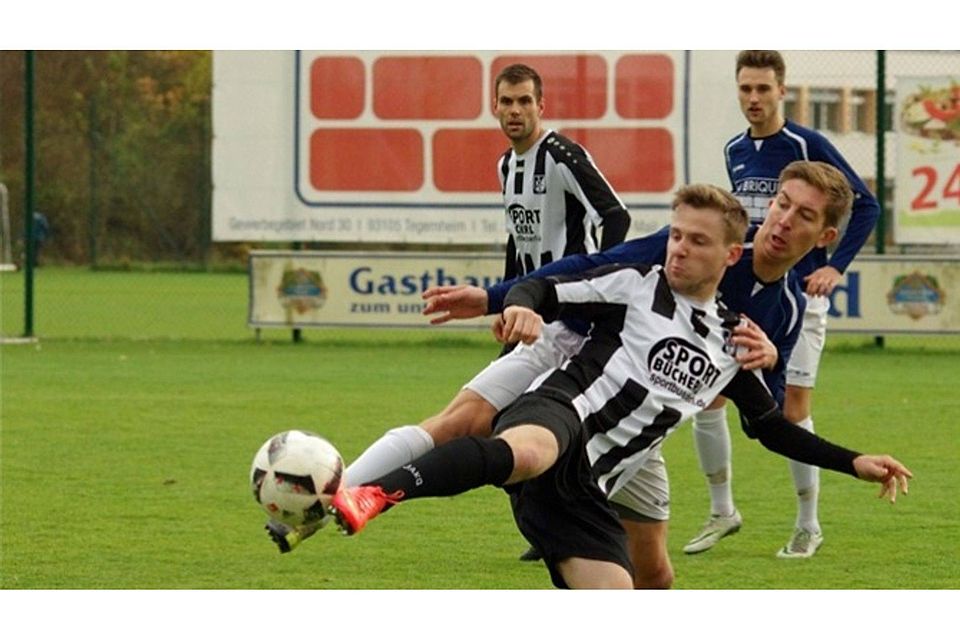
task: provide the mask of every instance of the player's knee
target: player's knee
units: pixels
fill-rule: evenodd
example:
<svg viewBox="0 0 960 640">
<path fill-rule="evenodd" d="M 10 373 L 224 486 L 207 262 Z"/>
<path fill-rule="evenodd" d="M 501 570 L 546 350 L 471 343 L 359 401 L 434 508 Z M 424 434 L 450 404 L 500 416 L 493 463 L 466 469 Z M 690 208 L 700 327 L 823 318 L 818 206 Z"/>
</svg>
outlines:
<svg viewBox="0 0 960 640">
<path fill-rule="evenodd" d="M 670 589 L 674 581 L 674 574 L 672 566 L 668 561 L 664 563 L 658 563 L 654 566 L 643 568 L 639 568 L 635 571 L 633 581 L 635 589 Z"/>
<path fill-rule="evenodd" d="M 511 448 L 514 458 L 514 471 L 507 483 L 518 482 L 536 477 L 548 470 L 557 460 L 559 453 L 559 447 L 554 435 L 543 427 L 531 425 L 526 425 L 508 429 L 498 436 L 507 442 Z"/>
<path fill-rule="evenodd" d="M 470 436 L 485 437 L 491 435 L 491 423 L 496 411 L 493 406 L 481 398 L 456 400 L 439 414 L 423 421 L 421 426 L 433 439 L 437 446 L 458 438 Z"/>
<path fill-rule="evenodd" d="M 786 389 L 783 411 L 785 418 L 794 423 L 798 423 L 806 419 L 811 414 L 812 394 L 812 389 L 803 387 L 788 385 Z"/>
<path fill-rule="evenodd" d="M 511 478 L 517 481 L 532 478 L 541 474 L 548 469 L 552 461 L 548 461 L 549 456 L 541 448 L 530 443 L 518 445 L 510 445 L 514 455 L 514 474 Z"/>
</svg>

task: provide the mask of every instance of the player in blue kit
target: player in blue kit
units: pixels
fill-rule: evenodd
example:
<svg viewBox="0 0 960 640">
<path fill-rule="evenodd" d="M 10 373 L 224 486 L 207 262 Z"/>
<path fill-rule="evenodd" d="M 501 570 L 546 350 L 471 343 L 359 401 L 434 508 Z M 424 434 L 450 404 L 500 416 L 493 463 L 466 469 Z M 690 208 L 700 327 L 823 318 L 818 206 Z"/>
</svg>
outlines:
<svg viewBox="0 0 960 640">
<path fill-rule="evenodd" d="M 744 431 L 773 451 L 885 485 L 881 493 L 894 500 L 898 486 L 906 489 L 910 471 L 891 457 L 862 455 L 831 444 L 786 421 L 756 373 L 742 370 L 731 335 L 740 318 L 716 300 L 717 287 L 725 269 L 739 260 L 747 221 L 745 211 L 729 193 L 712 186 L 692 185 L 679 190 L 674 201 L 665 266 L 610 264 L 577 277 L 527 278 L 512 286 L 493 330 L 501 342 L 537 343 L 544 322 L 570 316 L 591 323 L 591 331 L 576 354 L 538 378 L 523 395 L 495 416 L 494 437 L 459 437 L 361 486 L 341 486 L 332 502 L 340 527 L 354 534 L 390 505 L 414 498 L 455 495 L 486 484 L 505 488 L 519 529 L 542 555 L 556 587 L 629 588 L 636 583 L 622 512 L 612 510 L 604 495 L 618 495 L 658 452 L 662 441 L 688 417 L 705 407 L 720 391 L 734 400 L 744 416 Z M 779 231 L 788 232 L 791 211 L 777 223 Z M 793 191 L 799 180 L 784 181 L 783 193 Z"/>
<path fill-rule="evenodd" d="M 816 247 L 798 262 L 793 271 L 802 279 L 806 304 L 801 333 L 787 365 L 786 393 L 783 407 L 786 418 L 812 432 L 814 428 L 811 412 L 812 394 L 825 337 L 830 294 L 872 231 L 880 212 L 879 205 L 862 181 L 833 145 L 821 134 L 784 119 L 779 109 L 785 94 L 785 63 L 778 51 L 740 51 L 736 64 L 736 78 L 741 109 L 750 127 L 729 141 L 724 149 L 725 164 L 736 197 L 741 201 L 753 222 L 761 222 L 767 214 L 769 202 L 778 191 L 780 173 L 789 163 L 799 160 L 823 161 L 843 172 L 854 193 L 853 207 L 848 225 L 834 252 L 828 256 L 826 245 Z M 739 530 L 743 520 L 733 501 L 730 439 L 722 397 L 716 404 L 695 417 L 693 433 L 701 467 L 707 478 L 711 504 L 711 515 L 702 529 L 684 548 L 685 553 L 697 553 L 708 550 L 723 537 Z M 823 540 L 818 514 L 819 474 L 817 467 L 791 461 L 790 466 L 797 496 L 798 510 L 794 530 L 788 542 L 776 555 L 786 558 L 805 558 L 813 555 Z"/>
</svg>

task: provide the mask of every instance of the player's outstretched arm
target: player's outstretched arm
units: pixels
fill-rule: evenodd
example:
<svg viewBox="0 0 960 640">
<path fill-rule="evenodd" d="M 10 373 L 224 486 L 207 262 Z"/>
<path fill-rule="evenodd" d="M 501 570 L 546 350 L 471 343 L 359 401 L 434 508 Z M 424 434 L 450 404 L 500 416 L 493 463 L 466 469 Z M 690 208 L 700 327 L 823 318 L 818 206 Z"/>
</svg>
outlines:
<svg viewBox="0 0 960 640">
<path fill-rule="evenodd" d="M 876 455 L 862 454 L 834 444 L 786 420 L 776 403 L 755 374 L 740 370 L 721 393 L 735 402 L 741 414 L 743 430 L 748 437 L 758 439 L 762 445 L 774 452 L 800 462 L 845 473 L 866 481 L 877 482 L 883 485 L 879 497 L 887 497 L 895 503 L 898 487 L 905 495 L 908 491 L 908 479 L 913 478 L 912 473 L 900 462 L 888 455 Z"/>
<path fill-rule="evenodd" d="M 904 495 L 908 494 L 908 479 L 913 477 L 913 473 L 897 460 L 888 455 L 864 455 L 859 456 L 852 461 L 858 478 L 868 481 L 881 483 L 883 487 L 878 497 L 889 499 L 891 503 L 895 503 L 897 494 L 899 488 Z"/>
<path fill-rule="evenodd" d="M 480 317 L 487 314 L 488 299 L 487 292 L 482 288 L 470 285 L 433 286 L 423 292 L 422 297 L 427 303 L 422 313 L 426 315 L 441 314 L 430 318 L 430 323 L 434 325 L 445 323 L 454 319 L 466 319 Z"/>
</svg>

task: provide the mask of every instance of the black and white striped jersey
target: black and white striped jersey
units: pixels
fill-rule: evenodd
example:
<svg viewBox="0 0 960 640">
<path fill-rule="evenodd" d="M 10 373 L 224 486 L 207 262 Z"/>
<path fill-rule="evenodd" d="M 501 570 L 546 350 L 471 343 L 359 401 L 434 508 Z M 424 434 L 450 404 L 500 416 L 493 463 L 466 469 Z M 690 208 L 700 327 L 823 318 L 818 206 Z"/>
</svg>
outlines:
<svg viewBox="0 0 960 640">
<path fill-rule="evenodd" d="M 537 310 L 545 321 L 573 317 L 594 323 L 588 340 L 577 355 L 533 384 L 530 389 L 572 405 L 581 419 L 588 438 L 587 453 L 599 486 L 609 495 L 617 491 L 642 466 L 650 450 L 688 418 L 706 407 L 740 371 L 729 339 L 740 318 L 715 300 L 705 305 L 671 291 L 661 266 L 606 265 L 578 276 L 521 281 L 511 289 L 506 304 L 517 304 Z M 775 405 L 771 397 L 765 409 Z"/>
<path fill-rule="evenodd" d="M 629 223 L 629 215 L 624 204 L 595 165 L 588 152 L 578 144 L 551 130 L 546 130 L 537 142 L 521 156 L 510 149 L 498 161 L 498 170 L 504 201 L 508 242 L 505 271 L 505 279 L 523 275 L 566 255 L 597 252 L 596 229 L 607 220 L 615 220 L 610 229 L 616 228 L 618 237 L 608 238 L 604 230 L 603 246 L 611 246 L 624 240 Z"/>
</svg>

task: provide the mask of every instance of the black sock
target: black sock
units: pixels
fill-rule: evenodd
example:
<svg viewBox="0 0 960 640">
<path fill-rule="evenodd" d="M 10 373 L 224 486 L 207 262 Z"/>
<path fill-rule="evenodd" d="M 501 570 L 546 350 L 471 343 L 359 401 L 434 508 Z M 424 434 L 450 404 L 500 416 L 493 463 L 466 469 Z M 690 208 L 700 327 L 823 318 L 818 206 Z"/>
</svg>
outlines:
<svg viewBox="0 0 960 640">
<path fill-rule="evenodd" d="M 514 460 L 512 451 L 506 442 L 498 438 L 470 437 L 457 439 L 434 449 L 410 463 L 367 484 L 380 486 L 388 495 L 403 490 L 403 500 L 422 497 L 435 497 L 456 495 L 484 485 L 502 486 L 513 472 Z"/>
</svg>

